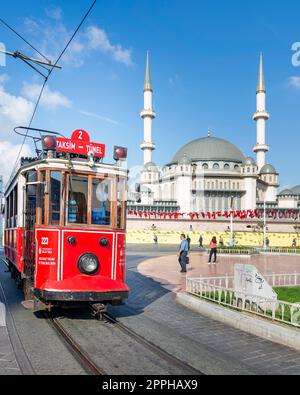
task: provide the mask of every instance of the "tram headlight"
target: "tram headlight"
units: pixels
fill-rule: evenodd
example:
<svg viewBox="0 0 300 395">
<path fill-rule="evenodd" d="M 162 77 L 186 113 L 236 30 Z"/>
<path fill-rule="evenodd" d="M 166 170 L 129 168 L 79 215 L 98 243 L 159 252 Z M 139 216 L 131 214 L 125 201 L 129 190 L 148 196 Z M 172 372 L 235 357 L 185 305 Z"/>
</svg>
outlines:
<svg viewBox="0 0 300 395">
<path fill-rule="evenodd" d="M 79 271 L 83 274 L 90 275 L 95 275 L 98 271 L 100 267 L 100 264 L 98 259 L 96 255 L 90 253 L 86 253 L 81 256 L 78 261 L 78 267 Z"/>
</svg>

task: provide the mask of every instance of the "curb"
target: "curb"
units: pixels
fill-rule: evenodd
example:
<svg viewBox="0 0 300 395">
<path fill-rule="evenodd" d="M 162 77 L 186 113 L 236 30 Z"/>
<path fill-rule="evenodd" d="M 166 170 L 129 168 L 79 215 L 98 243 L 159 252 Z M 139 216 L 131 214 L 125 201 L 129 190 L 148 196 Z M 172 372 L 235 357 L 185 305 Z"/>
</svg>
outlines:
<svg viewBox="0 0 300 395">
<path fill-rule="evenodd" d="M 291 329 L 272 322 L 267 321 L 258 317 L 253 317 L 243 313 L 237 312 L 209 302 L 204 301 L 186 293 L 179 293 L 176 297 L 177 302 L 194 311 L 210 318 L 229 325 L 240 330 L 262 338 L 300 351 L 300 330 Z"/>
<path fill-rule="evenodd" d="M 2 303 L 0 303 L 0 327 L 6 327 L 6 309 L 4 304 Z"/>
</svg>

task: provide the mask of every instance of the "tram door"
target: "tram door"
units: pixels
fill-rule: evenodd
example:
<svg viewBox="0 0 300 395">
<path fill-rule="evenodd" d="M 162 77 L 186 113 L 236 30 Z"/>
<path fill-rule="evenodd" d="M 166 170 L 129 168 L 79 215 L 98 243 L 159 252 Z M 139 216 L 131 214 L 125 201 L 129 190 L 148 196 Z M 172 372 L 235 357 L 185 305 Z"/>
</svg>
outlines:
<svg viewBox="0 0 300 395">
<path fill-rule="evenodd" d="M 24 201 L 25 207 L 25 225 L 24 236 L 25 238 L 23 246 L 24 246 L 24 270 L 25 278 L 23 286 L 25 295 L 25 300 L 32 299 L 32 290 L 34 278 L 35 260 L 35 229 L 36 219 L 37 197 L 38 184 L 37 183 L 37 171 L 31 171 L 27 173 L 26 182 L 25 197 Z"/>
</svg>

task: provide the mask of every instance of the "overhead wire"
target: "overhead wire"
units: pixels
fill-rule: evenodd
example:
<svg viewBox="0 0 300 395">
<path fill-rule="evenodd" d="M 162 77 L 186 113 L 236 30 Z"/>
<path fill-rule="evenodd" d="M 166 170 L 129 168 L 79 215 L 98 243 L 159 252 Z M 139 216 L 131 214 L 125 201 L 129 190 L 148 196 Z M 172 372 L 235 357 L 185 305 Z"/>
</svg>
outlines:
<svg viewBox="0 0 300 395">
<path fill-rule="evenodd" d="M 50 60 L 37 49 L 27 40 L 13 28 L 6 22 L 1 18 L 0 17 L 0 22 L 4 25 L 14 33 L 22 40 L 28 45 L 36 52 L 42 57 L 49 63 L 51 63 Z"/>
<path fill-rule="evenodd" d="M 36 114 L 39 105 L 48 80 L 56 66 L 63 56 L 74 39 L 80 29 L 96 4 L 97 0 L 94 0 L 78 26 L 64 48 L 59 56 L 56 61 L 48 72 L 48 76 L 44 76 L 44 82 L 41 88 L 41 90 L 36 103 L 34 109 L 32 116 L 21 146 L 13 169 L 12 174 L 13 175 L 15 171 L 28 135 L 29 129 L 30 129 Z M 0 18 L 0 22 L 4 23 L 9 29 L 13 31 L 24 41 L 33 49 L 46 59 L 49 63 L 49 60 L 44 56 L 35 48 L 24 38 L 20 35 L 12 28 L 5 22 Z"/>
</svg>

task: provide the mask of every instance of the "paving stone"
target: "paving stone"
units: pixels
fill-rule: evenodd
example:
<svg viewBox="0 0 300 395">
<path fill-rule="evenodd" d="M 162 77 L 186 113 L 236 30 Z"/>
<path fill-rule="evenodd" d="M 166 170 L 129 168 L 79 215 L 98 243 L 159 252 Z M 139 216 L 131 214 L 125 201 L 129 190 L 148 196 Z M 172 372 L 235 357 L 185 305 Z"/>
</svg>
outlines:
<svg viewBox="0 0 300 395">
<path fill-rule="evenodd" d="M 138 305 L 139 312 L 133 318 L 133 322 L 138 328 L 140 315 L 149 320 L 149 327 L 153 321 L 163 328 L 171 327 L 180 337 L 183 344 L 192 340 L 195 348 L 204 346 L 216 351 L 217 355 L 222 355 L 229 360 L 235 361 L 239 361 L 249 367 L 249 371 L 256 368 L 259 373 L 266 374 L 288 374 L 291 372 L 300 374 L 300 368 L 299 364 L 300 352 L 288 348 L 240 331 L 236 329 L 224 324 L 205 317 L 191 311 L 176 303 L 174 294 L 161 286 L 161 284 L 150 279 L 137 272 L 136 267 L 143 260 L 142 256 L 137 258 L 129 253 L 127 258 L 130 262 L 127 279 L 129 286 L 135 289 L 134 296 L 132 293 L 127 306 L 136 311 Z M 159 339 L 159 334 L 157 334 L 157 341 L 163 343 L 164 339 Z M 285 365 L 289 359 L 292 366 Z M 144 299 L 144 295 L 150 295 L 152 297 Z M 127 319 L 123 318 L 125 323 Z"/>
</svg>

